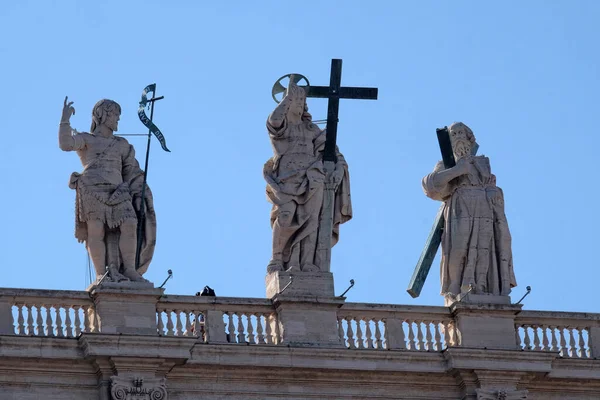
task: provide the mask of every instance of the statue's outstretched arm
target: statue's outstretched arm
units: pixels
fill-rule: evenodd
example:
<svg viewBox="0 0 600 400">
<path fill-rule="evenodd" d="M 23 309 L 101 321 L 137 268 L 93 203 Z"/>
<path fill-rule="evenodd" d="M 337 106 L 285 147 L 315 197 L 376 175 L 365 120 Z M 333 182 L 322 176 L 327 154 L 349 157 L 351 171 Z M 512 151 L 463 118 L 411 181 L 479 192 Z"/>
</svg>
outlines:
<svg viewBox="0 0 600 400">
<path fill-rule="evenodd" d="M 294 76 L 293 73 L 290 77 L 290 81 L 285 96 L 268 118 L 268 124 L 277 129 L 282 127 L 283 124 L 288 111 L 292 103 L 294 95 L 296 95 L 298 90 L 303 90 L 298 88 L 296 83 L 294 81 Z"/>
<path fill-rule="evenodd" d="M 59 132 L 58 136 L 59 142 L 59 146 L 61 150 L 66 151 L 78 150 L 84 146 L 85 144 L 83 140 L 76 140 L 76 138 L 72 136 L 72 129 L 70 125 L 70 117 L 75 114 L 75 110 L 72 106 L 73 102 L 68 102 L 68 97 L 65 97 L 61 120 L 59 127 Z"/>
</svg>

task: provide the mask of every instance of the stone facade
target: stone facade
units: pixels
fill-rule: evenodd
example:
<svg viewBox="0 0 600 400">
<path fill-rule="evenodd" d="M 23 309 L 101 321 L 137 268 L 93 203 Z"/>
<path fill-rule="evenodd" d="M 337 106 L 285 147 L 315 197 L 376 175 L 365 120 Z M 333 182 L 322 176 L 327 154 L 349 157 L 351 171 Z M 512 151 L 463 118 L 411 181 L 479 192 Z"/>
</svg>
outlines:
<svg viewBox="0 0 600 400">
<path fill-rule="evenodd" d="M 182 296 L 166 295 L 159 289 L 146 290 L 136 294 L 125 290 L 95 288 L 89 292 L 0 289 L 0 399 L 89 400 L 135 399 L 172 400 L 211 399 L 525 399 L 600 399 L 600 314 L 523 311 L 519 305 L 459 302 L 447 307 L 346 303 L 344 297 L 310 296 L 284 291 L 269 299 Z"/>
</svg>

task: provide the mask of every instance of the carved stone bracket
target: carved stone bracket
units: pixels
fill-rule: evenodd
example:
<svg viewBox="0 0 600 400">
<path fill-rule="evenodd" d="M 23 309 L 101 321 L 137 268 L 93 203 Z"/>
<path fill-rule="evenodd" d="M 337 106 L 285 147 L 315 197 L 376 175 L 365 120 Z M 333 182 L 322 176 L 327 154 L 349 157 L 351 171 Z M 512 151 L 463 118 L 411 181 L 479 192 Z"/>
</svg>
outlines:
<svg viewBox="0 0 600 400">
<path fill-rule="evenodd" d="M 111 396 L 112 400 L 167 400 L 168 398 L 165 379 L 145 379 L 137 377 L 135 378 L 123 378 L 116 376 L 111 376 Z"/>
<path fill-rule="evenodd" d="M 528 394 L 528 390 L 523 390 L 501 389 L 497 390 L 483 389 L 475 389 L 477 396 L 477 400 L 522 400 L 527 399 Z"/>
</svg>

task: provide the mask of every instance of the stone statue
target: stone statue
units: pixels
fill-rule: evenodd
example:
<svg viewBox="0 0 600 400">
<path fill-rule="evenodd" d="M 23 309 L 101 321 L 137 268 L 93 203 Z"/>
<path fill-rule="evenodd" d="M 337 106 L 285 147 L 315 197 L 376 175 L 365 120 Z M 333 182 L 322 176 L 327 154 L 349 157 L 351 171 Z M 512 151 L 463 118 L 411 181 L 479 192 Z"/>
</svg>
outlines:
<svg viewBox="0 0 600 400">
<path fill-rule="evenodd" d="M 89 254 L 93 263 L 98 280 L 109 268 L 109 277 L 116 281 L 146 281 L 142 276 L 146 271 L 152 258 L 156 240 L 156 219 L 151 191 L 146 186 L 144 206 L 146 216 L 138 271 L 135 264 L 136 259 L 138 214 L 142 203 L 141 196 L 144 174 L 136 160 L 133 146 L 124 138 L 112 134 L 117 130 L 121 112 L 119 104 L 111 100 L 103 99 L 96 103 L 93 109 L 90 133 L 80 133 L 73 130 L 70 125 L 70 116 L 76 112 L 66 97 L 59 129 L 59 148 L 64 151 L 76 151 L 84 168 L 81 173 L 74 172 L 71 176 L 69 186 L 76 191 L 76 219 L 75 236 L 79 242 L 85 242 Z"/>
<path fill-rule="evenodd" d="M 292 76 L 285 96 L 268 118 L 267 128 L 275 155 L 265 163 L 263 172 L 267 185 L 266 191 L 268 200 L 273 204 L 270 221 L 273 231 L 273 241 L 272 258 L 266 270 L 270 273 L 281 271 L 293 271 L 316 272 L 321 271 L 321 253 L 318 248 L 320 219 L 326 178 L 322 157 L 326 137 L 325 132 L 312 122 L 312 117 L 308 112 L 305 90 L 295 84 Z M 348 167 L 342 154 L 338 150 L 335 168 L 331 176 L 336 187 L 335 192 L 331 246 L 337 242 L 339 235 L 339 225 L 351 219 L 352 215 L 349 181 Z"/>
<path fill-rule="evenodd" d="M 489 157 L 482 156 L 472 156 L 471 151 L 475 141 L 475 136 L 469 127 L 459 122 L 450 126 L 449 133 L 456 165 L 448 169 L 444 169 L 443 161 L 438 162 L 433 172 L 423 178 L 423 188 L 427 197 L 445 202 L 444 214 L 445 220 L 442 239 L 441 292 L 448 299 L 455 299 L 457 295 L 471 292 L 475 294 L 508 295 L 516 284 L 511 247 L 511 238 L 504 210 L 504 198 L 502 190 L 496 186 L 496 178 L 491 172 Z"/>
</svg>

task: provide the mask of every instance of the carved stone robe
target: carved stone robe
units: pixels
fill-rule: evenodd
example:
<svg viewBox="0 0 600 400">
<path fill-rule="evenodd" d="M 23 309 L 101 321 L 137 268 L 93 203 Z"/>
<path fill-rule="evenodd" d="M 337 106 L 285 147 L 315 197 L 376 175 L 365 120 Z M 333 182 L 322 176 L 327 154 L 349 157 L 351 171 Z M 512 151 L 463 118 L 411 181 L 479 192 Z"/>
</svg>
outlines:
<svg viewBox="0 0 600 400">
<path fill-rule="evenodd" d="M 434 179 L 436 173 L 444 169 L 443 163 L 439 161 L 432 173 L 423 178 L 423 188 L 427 197 L 445 202 L 444 214 L 445 222 L 442 239 L 441 288 L 442 295 L 448 293 L 452 285 L 455 289 L 457 282 L 461 292 L 466 292 L 471 284 L 475 286 L 475 294 L 508 295 L 516 283 L 513 267 L 511 244 L 511 238 L 504 210 L 504 199 L 502 190 L 496 186 L 496 178 L 491 172 L 489 158 L 477 155 L 474 159 L 474 165 L 470 173 L 451 180 L 448 184 L 442 187 L 436 187 Z"/>
<path fill-rule="evenodd" d="M 292 223 L 280 230 L 281 236 L 274 239 L 274 252 L 280 251 L 283 256 L 284 268 L 288 268 L 292 252 L 310 249 L 310 254 L 302 254 L 301 259 L 308 260 L 308 263 L 320 267 L 321 261 L 316 253 L 316 244 L 319 225 L 319 218 L 323 203 L 323 196 L 325 181 L 325 174 L 322 158 L 325 142 L 325 131 L 312 123 L 310 117 L 304 117 L 300 124 L 288 126 L 287 118 L 279 129 L 267 123 L 267 127 L 275 155 L 264 164 L 263 174 L 267 183 L 266 192 L 268 200 L 273 204 L 271 215 L 271 227 L 276 223 L 282 209 L 287 209 L 286 204 L 292 202 L 295 215 L 291 216 Z M 343 178 L 336 191 L 334 209 L 332 245 L 338 242 L 339 234 L 339 225 L 351 219 L 352 215 L 348 168 L 343 156 L 339 152 L 335 170 L 344 169 Z"/>
<path fill-rule="evenodd" d="M 84 168 L 81 173 L 74 172 L 70 177 L 69 187 L 76 190 L 76 221 L 75 236 L 81 242 L 87 241 L 87 220 L 99 220 L 104 222 L 107 229 L 105 239 L 107 252 L 106 257 L 107 265 L 114 264 L 120 267 L 121 259 L 118 246 L 119 238 L 119 227 L 124 220 L 136 220 L 140 210 L 135 210 L 132 199 L 141 195 L 144 174 L 136 160 L 134 148 L 125 138 L 116 136 L 104 137 L 87 133 L 79 133 L 73 136 L 73 148 L 64 150 L 76 150 Z M 150 187 L 145 188 L 145 222 L 141 249 L 139 274 L 146 272 L 152 258 L 156 241 L 156 219 Z"/>
</svg>

